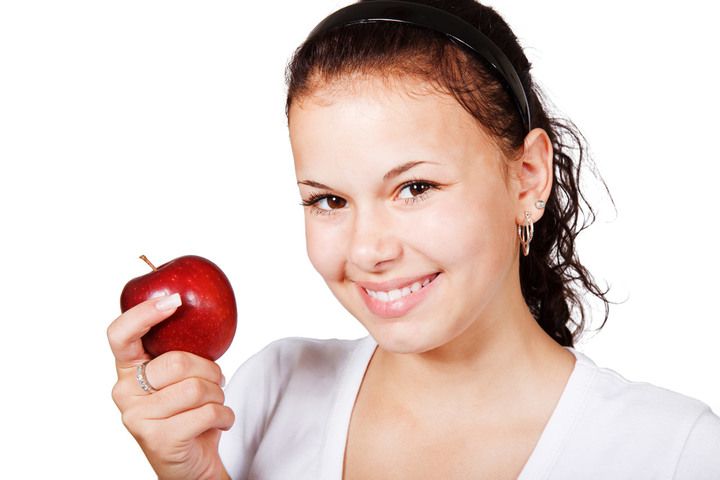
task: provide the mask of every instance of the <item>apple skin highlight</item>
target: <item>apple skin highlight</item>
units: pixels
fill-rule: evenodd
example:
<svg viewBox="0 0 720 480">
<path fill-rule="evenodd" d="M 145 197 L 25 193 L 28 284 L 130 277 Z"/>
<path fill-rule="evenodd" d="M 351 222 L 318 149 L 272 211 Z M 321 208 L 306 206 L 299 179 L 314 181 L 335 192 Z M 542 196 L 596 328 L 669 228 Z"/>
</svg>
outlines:
<svg viewBox="0 0 720 480">
<path fill-rule="evenodd" d="M 186 351 L 214 361 L 221 357 L 228 349 L 235 335 L 237 324 L 237 308 L 234 292 L 228 279 L 218 266 L 201 256 L 189 255 L 179 257 L 160 266 L 155 270 L 130 280 L 125 286 L 119 299 L 122 313 L 147 299 L 179 292 L 182 303 L 172 315 L 150 329 L 141 339 L 147 353 L 154 357 L 173 350 Z"/>
</svg>

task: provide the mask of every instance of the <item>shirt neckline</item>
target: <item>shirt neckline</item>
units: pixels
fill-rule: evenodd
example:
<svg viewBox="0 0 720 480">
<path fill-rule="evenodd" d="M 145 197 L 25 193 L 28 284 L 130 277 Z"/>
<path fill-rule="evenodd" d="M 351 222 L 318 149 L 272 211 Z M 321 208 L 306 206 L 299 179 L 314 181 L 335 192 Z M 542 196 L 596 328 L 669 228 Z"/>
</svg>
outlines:
<svg viewBox="0 0 720 480">
<path fill-rule="evenodd" d="M 576 358 L 575 364 L 556 406 L 518 478 L 520 480 L 547 478 L 583 408 L 590 385 L 596 372 L 595 364 L 590 358 L 572 347 L 563 347 L 570 351 Z M 326 429 L 319 464 L 319 479 L 341 480 L 352 411 L 354 407 L 364 376 L 378 344 L 370 334 L 359 339 L 342 374 Z"/>
<path fill-rule="evenodd" d="M 553 467 L 560 456 L 569 436 L 583 411 L 592 382 L 597 372 L 597 368 L 594 362 L 581 352 L 572 347 L 563 346 L 575 355 L 576 361 L 558 402 L 517 480 L 542 479 L 549 478 Z"/>
</svg>

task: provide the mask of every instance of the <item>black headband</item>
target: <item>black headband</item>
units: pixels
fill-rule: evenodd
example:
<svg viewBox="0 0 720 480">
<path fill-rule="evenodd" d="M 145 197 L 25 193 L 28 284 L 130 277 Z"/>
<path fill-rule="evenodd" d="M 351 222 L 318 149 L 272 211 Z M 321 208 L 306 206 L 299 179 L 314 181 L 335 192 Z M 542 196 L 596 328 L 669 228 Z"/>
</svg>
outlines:
<svg viewBox="0 0 720 480">
<path fill-rule="evenodd" d="M 351 4 L 329 15 L 316 26 L 308 36 L 306 41 L 322 33 L 335 28 L 348 25 L 373 22 L 396 22 L 409 24 L 434 30 L 467 47 L 489 63 L 498 74 L 512 95 L 528 132 L 531 130 L 530 109 L 525 91 L 514 67 L 501 50 L 486 36 L 471 24 L 459 17 L 444 10 L 414 2 L 391 0 L 375 0 Z"/>
</svg>

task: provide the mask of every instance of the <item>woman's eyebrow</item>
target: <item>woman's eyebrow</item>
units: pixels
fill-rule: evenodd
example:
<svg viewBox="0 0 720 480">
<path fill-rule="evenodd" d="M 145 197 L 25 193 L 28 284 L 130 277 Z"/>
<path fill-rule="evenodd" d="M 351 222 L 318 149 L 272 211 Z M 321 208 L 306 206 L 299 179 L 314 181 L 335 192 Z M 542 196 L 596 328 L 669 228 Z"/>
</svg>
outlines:
<svg viewBox="0 0 720 480">
<path fill-rule="evenodd" d="M 438 164 L 437 162 L 425 161 L 410 161 L 396 167 L 387 172 L 383 177 L 383 182 L 387 182 L 388 180 L 392 179 L 416 166 L 424 163 L 433 164 Z M 324 189 L 331 190 L 333 189 L 319 182 L 314 181 L 310 180 L 302 180 L 297 182 L 297 184 L 302 184 L 314 187 Z"/>
<path fill-rule="evenodd" d="M 423 161 L 410 161 L 392 169 L 386 173 L 383 177 L 383 183 L 401 174 L 417 165 L 425 163 L 432 164 L 438 164 L 437 162 Z"/>
</svg>

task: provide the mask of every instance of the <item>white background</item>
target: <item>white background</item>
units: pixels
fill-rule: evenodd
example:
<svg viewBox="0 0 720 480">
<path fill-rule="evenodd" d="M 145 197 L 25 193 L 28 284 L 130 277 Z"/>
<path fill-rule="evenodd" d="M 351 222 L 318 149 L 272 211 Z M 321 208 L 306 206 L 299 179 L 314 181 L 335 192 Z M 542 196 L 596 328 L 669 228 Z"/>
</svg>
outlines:
<svg viewBox="0 0 720 480">
<path fill-rule="evenodd" d="M 109 394 L 116 377 L 105 329 L 119 313 L 119 294 L 126 281 L 148 271 L 137 255 L 145 254 L 158 265 L 184 254 L 200 254 L 218 263 L 232 281 L 239 303 L 239 328 L 231 349 L 218 361 L 228 377 L 247 357 L 278 337 L 358 338 L 367 332 L 335 299 L 306 258 L 302 217 L 284 116 L 284 68 L 292 52 L 320 19 L 348 2 L 32 1 L 0 2 L 0 298 L 2 467 L 1 477 L 48 478 L 154 478 L 140 450 L 123 425 Z M 718 297 L 718 128 L 717 20 L 701 2 L 600 2 L 491 0 L 527 48 L 538 81 L 562 114 L 569 116 L 587 137 L 593 156 L 616 201 L 617 213 L 592 176 L 586 176 L 588 195 L 600 214 L 597 222 L 578 237 L 580 257 L 601 284 L 611 283 L 611 299 L 626 302 L 611 307 L 610 319 L 601 333 L 579 347 L 600 365 L 613 368 L 629 379 L 646 381 L 701 399 L 720 413 Z"/>
</svg>

